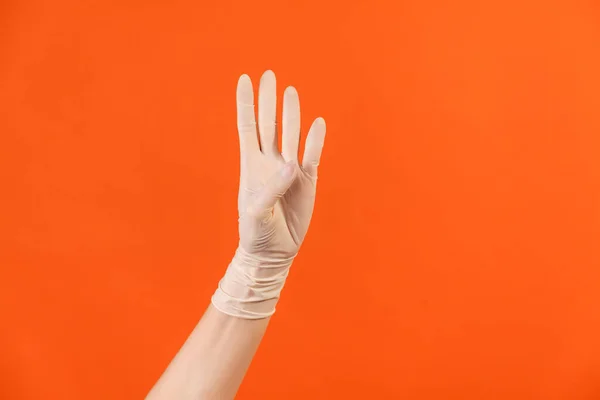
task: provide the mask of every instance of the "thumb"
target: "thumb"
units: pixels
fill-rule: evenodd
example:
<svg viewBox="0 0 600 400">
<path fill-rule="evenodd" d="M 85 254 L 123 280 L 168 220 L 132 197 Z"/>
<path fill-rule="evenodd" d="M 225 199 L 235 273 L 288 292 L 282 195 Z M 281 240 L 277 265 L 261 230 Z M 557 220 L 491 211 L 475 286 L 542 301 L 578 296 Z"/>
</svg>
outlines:
<svg viewBox="0 0 600 400">
<path fill-rule="evenodd" d="M 256 214 L 260 214 L 274 207 L 277 202 L 287 191 L 295 180 L 297 171 L 295 162 L 288 162 L 282 169 L 272 176 L 258 193 L 252 206 L 252 211 Z"/>
</svg>

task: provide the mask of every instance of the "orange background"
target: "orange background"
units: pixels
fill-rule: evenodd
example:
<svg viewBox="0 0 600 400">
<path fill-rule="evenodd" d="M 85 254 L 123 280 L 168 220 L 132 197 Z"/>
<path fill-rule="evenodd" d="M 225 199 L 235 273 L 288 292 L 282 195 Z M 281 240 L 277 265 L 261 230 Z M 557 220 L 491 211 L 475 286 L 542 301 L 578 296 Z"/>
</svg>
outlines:
<svg viewBox="0 0 600 400">
<path fill-rule="evenodd" d="M 300 91 L 305 129 L 319 114 L 327 119 L 328 131 L 314 221 L 265 340 L 240 391 L 239 399 L 599 399 L 600 393 L 600 5 L 594 1 L 365 1 L 6 1 L 0 3 L 0 311 L 0 399 L 131 399 L 144 397 L 200 317 L 235 248 L 238 153 L 235 113 L 235 86 L 239 74 L 249 73 L 255 82 L 267 67 L 277 73 L 280 93 L 291 83 Z"/>
</svg>

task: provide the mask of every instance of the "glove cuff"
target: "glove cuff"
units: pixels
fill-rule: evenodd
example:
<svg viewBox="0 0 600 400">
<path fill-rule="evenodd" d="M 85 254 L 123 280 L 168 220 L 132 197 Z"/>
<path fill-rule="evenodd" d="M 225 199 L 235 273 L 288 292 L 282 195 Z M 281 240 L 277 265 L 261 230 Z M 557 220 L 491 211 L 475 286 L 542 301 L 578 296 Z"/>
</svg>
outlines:
<svg viewBox="0 0 600 400">
<path fill-rule="evenodd" d="M 212 303 L 215 308 L 224 313 L 235 317 L 247 319 L 261 319 L 270 317 L 275 311 L 275 307 L 295 256 L 288 258 L 279 258 L 258 257 L 248 253 L 239 246 L 233 259 L 229 265 L 224 276 L 219 283 L 218 287 L 212 297 Z"/>
</svg>

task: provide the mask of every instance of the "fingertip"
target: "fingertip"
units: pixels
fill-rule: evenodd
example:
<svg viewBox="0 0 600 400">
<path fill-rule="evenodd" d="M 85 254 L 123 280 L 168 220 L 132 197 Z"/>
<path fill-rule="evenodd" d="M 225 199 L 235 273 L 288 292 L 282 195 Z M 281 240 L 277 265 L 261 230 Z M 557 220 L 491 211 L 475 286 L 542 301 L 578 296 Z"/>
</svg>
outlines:
<svg viewBox="0 0 600 400">
<path fill-rule="evenodd" d="M 238 80 L 237 87 L 238 92 L 251 92 L 252 90 L 252 83 L 251 79 L 248 74 L 244 74 L 240 76 Z"/>
<path fill-rule="evenodd" d="M 285 90 L 284 95 L 287 96 L 291 96 L 298 95 L 297 89 L 293 86 L 288 86 Z"/>
<path fill-rule="evenodd" d="M 250 77 L 246 74 L 242 74 L 239 79 L 237 86 L 237 96 L 238 102 L 241 102 L 243 104 L 252 105 L 254 101 L 253 86 Z"/>
<path fill-rule="evenodd" d="M 314 120 L 314 121 L 309 131 L 309 139 L 306 140 L 310 140 L 314 137 L 319 138 L 318 141 L 322 141 L 324 138 L 326 130 L 326 123 L 324 119 L 325 118 L 319 117 Z"/>
<path fill-rule="evenodd" d="M 270 70 L 266 70 L 262 75 L 260 79 L 259 86 L 259 93 L 262 93 L 263 95 L 268 94 L 268 98 L 272 100 L 276 105 L 276 79 L 275 74 Z"/>
<path fill-rule="evenodd" d="M 261 80 L 268 79 L 275 79 L 275 75 L 273 71 L 269 69 L 262 74 L 261 79 Z"/>
</svg>

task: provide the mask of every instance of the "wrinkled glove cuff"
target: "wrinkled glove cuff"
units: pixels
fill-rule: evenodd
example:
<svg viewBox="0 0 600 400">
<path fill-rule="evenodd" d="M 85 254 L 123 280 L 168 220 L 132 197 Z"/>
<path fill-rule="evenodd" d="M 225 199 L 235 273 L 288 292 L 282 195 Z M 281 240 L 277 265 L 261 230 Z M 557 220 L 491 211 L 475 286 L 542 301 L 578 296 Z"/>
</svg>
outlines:
<svg viewBox="0 0 600 400">
<path fill-rule="evenodd" d="M 261 319 L 270 317 L 275 311 L 275 306 L 279 298 L 290 268 L 295 256 L 287 258 L 274 258 L 258 257 L 247 253 L 240 245 L 224 276 L 219 283 L 218 287 L 212 297 L 212 305 L 223 313 L 236 317 L 247 319 Z"/>
</svg>

